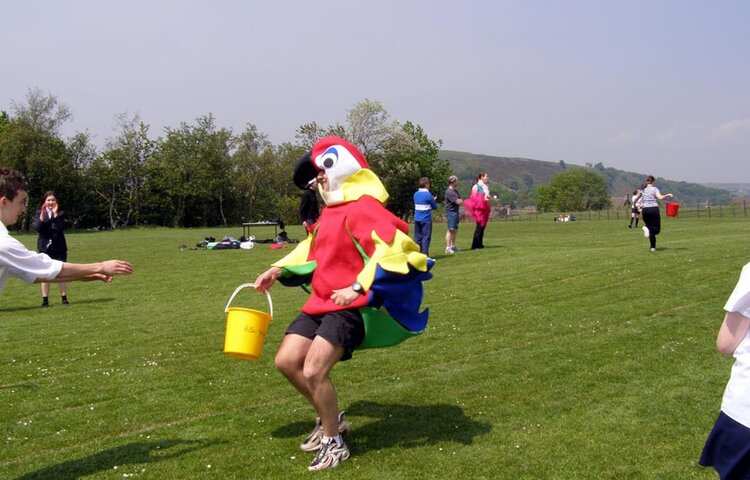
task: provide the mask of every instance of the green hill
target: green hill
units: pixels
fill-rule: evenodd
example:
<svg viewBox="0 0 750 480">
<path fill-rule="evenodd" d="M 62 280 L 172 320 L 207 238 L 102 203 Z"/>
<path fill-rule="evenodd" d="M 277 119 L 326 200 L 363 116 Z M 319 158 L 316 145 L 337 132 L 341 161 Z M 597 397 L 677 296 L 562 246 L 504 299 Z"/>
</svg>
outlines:
<svg viewBox="0 0 750 480">
<path fill-rule="evenodd" d="M 489 174 L 491 183 L 505 194 L 508 203 L 534 204 L 533 186 L 549 183 L 554 176 L 565 169 L 576 168 L 591 168 L 606 180 L 612 196 L 618 198 L 640 186 L 647 174 L 624 171 L 604 166 L 600 163 L 590 167 L 567 164 L 562 161 L 556 163 L 516 157 L 502 157 L 447 150 L 440 150 L 439 157 L 449 162 L 455 174 L 463 181 L 465 189 L 480 171 Z M 727 190 L 709 187 L 695 183 L 657 178 L 657 183 L 661 191 L 674 193 L 677 201 L 687 204 L 728 204 L 732 194 Z"/>
<path fill-rule="evenodd" d="M 716 188 L 723 189 L 729 191 L 733 195 L 737 197 L 745 197 L 750 195 L 750 183 L 704 183 L 705 186 L 712 188 Z"/>
</svg>

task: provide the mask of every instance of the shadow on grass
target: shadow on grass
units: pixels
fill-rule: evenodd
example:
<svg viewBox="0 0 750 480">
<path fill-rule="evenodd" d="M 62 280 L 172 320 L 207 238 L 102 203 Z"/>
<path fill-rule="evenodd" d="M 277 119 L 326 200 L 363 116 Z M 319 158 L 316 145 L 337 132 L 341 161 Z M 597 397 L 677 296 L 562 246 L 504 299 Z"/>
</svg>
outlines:
<svg viewBox="0 0 750 480">
<path fill-rule="evenodd" d="M 466 445 L 471 444 L 476 436 L 488 433 L 492 429 L 490 424 L 476 421 L 465 415 L 460 407 L 448 404 L 418 405 L 381 404 L 375 402 L 361 401 L 350 405 L 346 412 L 349 417 L 360 417 L 373 418 L 377 420 L 360 426 L 354 420 L 352 431 L 347 437 L 347 444 L 353 452 L 373 451 L 391 447 L 412 448 L 446 442 L 456 442 Z M 296 422 L 282 427 L 273 432 L 273 436 L 285 438 L 297 436 L 302 437 L 309 433 L 312 426 L 311 422 Z"/>
<path fill-rule="evenodd" d="M 104 303 L 111 302 L 115 300 L 115 299 L 111 297 L 109 298 L 104 298 L 84 300 L 75 301 L 71 301 L 71 303 L 68 307 L 61 304 L 55 305 L 52 301 L 49 307 L 44 309 L 38 305 L 37 306 L 0 308 L 0 313 L 7 312 L 16 312 L 33 310 L 46 311 L 50 308 L 60 307 L 61 308 L 72 308 L 76 305 L 82 305 L 100 303 Z"/>
<path fill-rule="evenodd" d="M 670 250 L 675 251 L 686 251 L 691 249 L 687 247 L 665 247 L 657 246 L 657 252 L 662 251 L 666 251 Z"/>
<path fill-rule="evenodd" d="M 113 470 L 115 466 L 119 467 L 157 462 L 178 457 L 197 450 L 222 442 L 212 441 L 170 439 L 161 441 L 145 442 L 135 442 L 105 450 L 83 458 L 68 461 L 29 473 L 17 478 L 16 480 L 74 480 L 100 472 Z"/>
<path fill-rule="evenodd" d="M 483 250 L 492 250 L 496 249 L 507 248 L 502 245 L 492 245 L 490 246 L 486 246 L 478 249 L 464 248 L 453 254 L 440 253 L 436 254 L 430 256 L 435 259 L 454 258 L 460 258 L 462 254 L 474 252 L 480 252 Z"/>
<path fill-rule="evenodd" d="M 38 388 L 38 384 L 34 382 L 30 382 L 26 383 L 20 383 L 4 384 L 0 384 L 0 390 L 9 389 L 33 389 Z"/>
</svg>

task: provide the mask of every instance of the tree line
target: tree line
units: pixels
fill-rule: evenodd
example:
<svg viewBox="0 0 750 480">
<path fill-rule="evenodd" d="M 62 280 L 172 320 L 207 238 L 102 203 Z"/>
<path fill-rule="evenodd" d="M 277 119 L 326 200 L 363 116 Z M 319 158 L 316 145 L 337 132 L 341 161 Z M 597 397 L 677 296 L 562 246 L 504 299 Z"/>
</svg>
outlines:
<svg viewBox="0 0 750 480">
<path fill-rule="evenodd" d="M 298 159 L 319 139 L 327 135 L 341 136 L 360 148 L 373 170 L 382 180 L 391 196 L 386 207 L 399 217 L 407 218 L 413 210 L 412 196 L 421 176 L 443 180 L 450 175 L 449 163 L 437 157 L 442 141 L 431 139 L 418 124 L 393 120 L 380 102 L 364 99 L 347 111 L 345 123 L 322 127 L 314 121 L 303 124 L 296 130 L 294 140 L 275 145 L 251 122 L 240 132 L 218 126 L 215 117 L 210 113 L 175 127 L 166 127 L 163 136 L 153 136 L 149 125 L 137 115 L 120 114 L 116 116 L 115 136 L 107 139 L 103 148 L 98 149 L 87 132 L 78 132 L 72 138 L 62 139 L 60 129 L 71 117 L 70 108 L 53 95 L 30 88 L 23 102 L 12 102 L 10 112 L 0 111 L 0 164 L 21 171 L 29 182 L 30 205 L 26 214 L 17 224 L 22 229 L 28 229 L 45 191 L 54 190 L 73 227 L 111 229 L 130 226 L 208 227 L 279 218 L 288 223 L 297 223 L 300 192 L 291 181 L 292 171 Z"/>
</svg>

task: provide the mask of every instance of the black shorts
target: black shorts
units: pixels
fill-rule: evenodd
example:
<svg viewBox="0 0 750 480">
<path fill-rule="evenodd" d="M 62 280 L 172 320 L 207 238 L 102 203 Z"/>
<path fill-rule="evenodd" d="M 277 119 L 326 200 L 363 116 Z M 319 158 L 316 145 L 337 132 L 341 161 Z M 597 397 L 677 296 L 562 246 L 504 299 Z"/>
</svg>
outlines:
<svg viewBox="0 0 750 480">
<path fill-rule="evenodd" d="M 311 315 L 301 312 L 287 328 L 286 334 L 296 334 L 312 340 L 316 336 L 320 336 L 333 344 L 345 348 L 341 361 L 351 359 L 353 350 L 363 341 L 365 333 L 362 315 L 358 309 L 351 309 L 332 312 L 321 315 Z"/>
</svg>

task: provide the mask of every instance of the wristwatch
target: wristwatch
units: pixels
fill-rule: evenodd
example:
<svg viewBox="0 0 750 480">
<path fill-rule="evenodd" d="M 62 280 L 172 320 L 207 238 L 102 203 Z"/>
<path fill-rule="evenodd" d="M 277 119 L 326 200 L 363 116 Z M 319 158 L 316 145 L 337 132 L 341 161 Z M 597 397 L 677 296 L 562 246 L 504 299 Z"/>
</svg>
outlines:
<svg viewBox="0 0 750 480">
<path fill-rule="evenodd" d="M 361 295 L 365 295 L 365 290 L 363 286 L 358 282 L 355 281 L 351 286 L 352 290 Z"/>
</svg>

